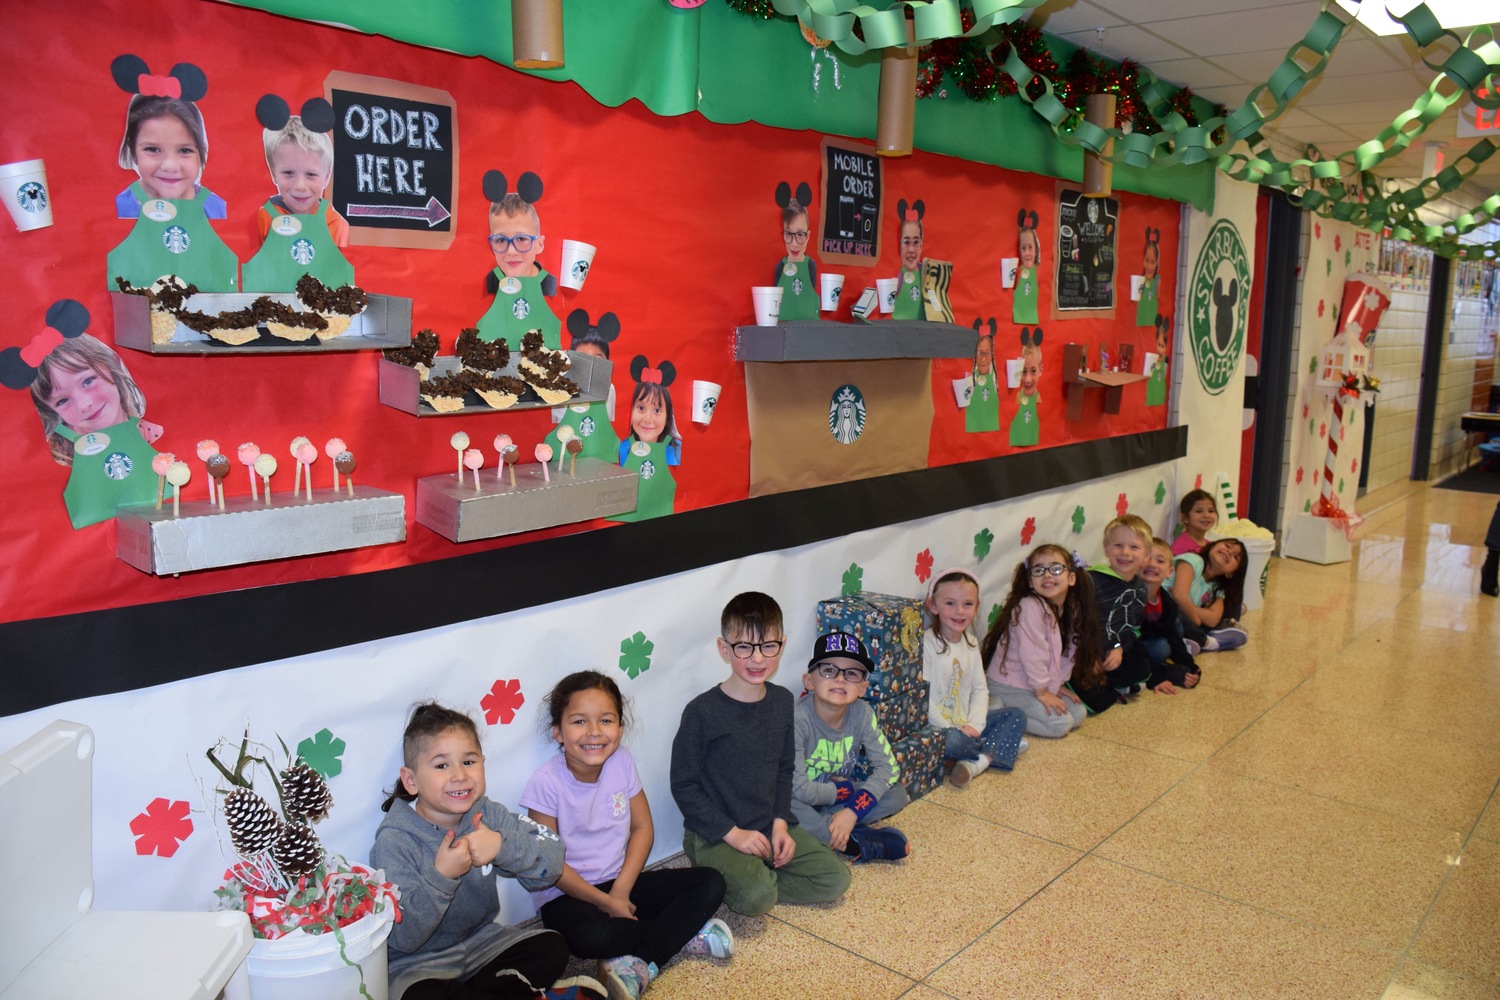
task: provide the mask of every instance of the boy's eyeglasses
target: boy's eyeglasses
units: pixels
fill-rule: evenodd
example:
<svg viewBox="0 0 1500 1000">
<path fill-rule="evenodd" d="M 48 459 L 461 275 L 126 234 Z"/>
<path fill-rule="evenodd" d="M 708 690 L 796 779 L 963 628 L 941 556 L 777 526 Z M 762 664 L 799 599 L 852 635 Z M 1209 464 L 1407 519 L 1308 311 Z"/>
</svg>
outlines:
<svg viewBox="0 0 1500 1000">
<path fill-rule="evenodd" d="M 1029 571 L 1032 578 L 1039 578 L 1048 575 L 1059 577 L 1066 572 L 1067 567 L 1059 563 L 1052 564 L 1032 566 Z"/>
<path fill-rule="evenodd" d="M 530 251 L 536 239 L 541 238 L 527 233 L 509 237 L 501 234 L 493 234 L 487 237 L 487 241 L 494 251 L 502 251 L 508 246 L 513 246 L 516 251 L 523 253 Z"/>
<path fill-rule="evenodd" d="M 861 683 L 867 680 L 868 674 L 862 667 L 846 667 L 842 668 L 834 664 L 828 663 L 823 663 L 813 667 L 813 672 L 821 678 L 832 680 L 840 677 L 851 683 Z"/>
<path fill-rule="evenodd" d="M 808 240 L 809 232 L 805 230 L 796 231 L 784 230 L 783 232 L 784 240 L 793 243 L 804 243 Z"/>
<path fill-rule="evenodd" d="M 756 643 L 744 642 L 736 642 L 728 645 L 736 658 L 747 659 L 751 657 L 757 649 L 767 658 L 772 658 L 779 654 L 785 643 L 780 640 L 773 640 Z"/>
</svg>

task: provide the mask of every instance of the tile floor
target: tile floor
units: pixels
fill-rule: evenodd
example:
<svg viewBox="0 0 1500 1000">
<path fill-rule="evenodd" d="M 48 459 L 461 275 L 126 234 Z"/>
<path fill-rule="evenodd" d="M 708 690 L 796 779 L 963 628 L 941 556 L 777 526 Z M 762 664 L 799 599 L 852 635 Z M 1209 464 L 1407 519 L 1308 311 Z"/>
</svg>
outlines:
<svg viewBox="0 0 1500 1000">
<path fill-rule="evenodd" d="M 649 990 L 652 1000 L 794 996 L 826 998 L 1177 997 L 1495 998 L 1500 995 L 1500 802 L 1500 602 L 1476 594 L 1483 535 L 1497 498 L 1402 483 L 1363 499 L 1367 518 L 1349 564 L 1325 566 L 1273 558 L 1266 606 L 1246 617 L 1251 643 L 1236 652 L 1204 655 L 1204 684 L 1176 697 L 1147 695 L 1091 720 L 1064 741 L 1035 740 L 1012 774 L 983 774 L 966 793 L 943 788 L 910 806 L 897 820 L 915 847 L 906 863 L 859 868 L 846 898 L 828 907 L 780 906 L 761 919 L 727 914 L 740 946 L 732 966 L 680 960 Z"/>
</svg>

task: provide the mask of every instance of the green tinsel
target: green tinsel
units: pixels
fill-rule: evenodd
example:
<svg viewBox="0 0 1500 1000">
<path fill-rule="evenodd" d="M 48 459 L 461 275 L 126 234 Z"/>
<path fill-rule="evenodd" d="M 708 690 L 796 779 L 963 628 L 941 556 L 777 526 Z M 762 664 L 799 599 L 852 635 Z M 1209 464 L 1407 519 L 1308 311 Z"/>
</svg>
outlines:
<svg viewBox="0 0 1500 1000">
<path fill-rule="evenodd" d="M 726 4 L 738 12 L 748 17 L 766 20 L 774 19 L 777 15 L 770 0 L 725 0 Z"/>
</svg>

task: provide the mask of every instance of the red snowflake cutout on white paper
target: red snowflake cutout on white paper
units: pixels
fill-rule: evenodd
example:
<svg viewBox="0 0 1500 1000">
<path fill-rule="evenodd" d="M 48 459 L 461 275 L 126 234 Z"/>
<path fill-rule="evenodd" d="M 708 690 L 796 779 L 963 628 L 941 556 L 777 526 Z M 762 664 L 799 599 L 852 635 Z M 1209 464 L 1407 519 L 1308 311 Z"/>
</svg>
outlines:
<svg viewBox="0 0 1500 1000">
<path fill-rule="evenodd" d="M 488 725 L 512 723 L 517 711 L 526 703 L 520 688 L 520 679 L 498 679 L 480 703 Z"/>
<path fill-rule="evenodd" d="M 162 796 L 152 800 L 145 810 L 130 821 L 129 827 L 136 840 L 136 850 L 139 855 L 173 856 L 181 843 L 193 832 L 193 822 L 188 818 L 189 803 L 185 801 L 170 801 Z"/>
</svg>

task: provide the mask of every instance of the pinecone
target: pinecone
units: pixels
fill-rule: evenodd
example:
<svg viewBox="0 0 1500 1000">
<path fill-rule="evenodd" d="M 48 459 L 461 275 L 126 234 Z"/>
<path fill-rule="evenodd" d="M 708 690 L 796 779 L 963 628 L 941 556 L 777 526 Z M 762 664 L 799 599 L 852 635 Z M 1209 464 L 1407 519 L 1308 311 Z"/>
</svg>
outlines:
<svg viewBox="0 0 1500 1000">
<path fill-rule="evenodd" d="M 263 798 L 248 788 L 235 788 L 224 798 L 223 811 L 235 851 L 244 856 L 259 854 L 269 849 L 276 840 L 282 826 L 281 818 Z"/>
<path fill-rule="evenodd" d="M 282 787 L 282 801 L 288 820 L 295 821 L 306 819 L 313 822 L 326 818 L 333 803 L 331 793 L 322 776 L 306 763 L 300 763 L 281 771 L 280 776 Z"/>
<path fill-rule="evenodd" d="M 324 854 L 323 848 L 312 828 L 297 822 L 286 826 L 272 848 L 272 858 L 284 875 L 292 880 L 313 872 L 322 862 Z"/>
</svg>

